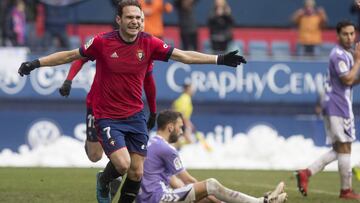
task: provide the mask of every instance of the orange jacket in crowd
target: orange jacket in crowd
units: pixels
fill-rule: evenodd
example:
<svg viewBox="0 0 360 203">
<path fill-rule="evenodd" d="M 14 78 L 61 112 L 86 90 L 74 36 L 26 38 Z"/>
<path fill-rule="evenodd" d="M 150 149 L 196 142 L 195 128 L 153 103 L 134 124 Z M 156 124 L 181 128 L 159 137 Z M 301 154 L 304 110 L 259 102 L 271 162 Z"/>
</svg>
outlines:
<svg viewBox="0 0 360 203">
<path fill-rule="evenodd" d="M 163 0 L 139 0 L 139 4 L 140 3 L 145 16 L 145 32 L 147 32 L 157 37 L 162 38 L 163 38 L 164 32 L 163 18 L 162 16 L 164 11 L 168 13 L 172 11 L 173 9 L 172 5 L 169 3 L 164 3 Z"/>
</svg>

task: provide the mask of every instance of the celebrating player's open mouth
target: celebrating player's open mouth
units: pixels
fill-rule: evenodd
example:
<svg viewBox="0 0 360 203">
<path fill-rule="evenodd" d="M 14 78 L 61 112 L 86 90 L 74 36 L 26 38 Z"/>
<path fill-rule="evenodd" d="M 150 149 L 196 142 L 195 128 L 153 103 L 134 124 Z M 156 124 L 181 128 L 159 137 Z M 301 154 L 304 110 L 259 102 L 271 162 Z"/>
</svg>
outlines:
<svg viewBox="0 0 360 203">
<path fill-rule="evenodd" d="M 137 34 L 140 30 L 140 26 L 133 27 L 129 26 L 127 27 L 127 31 L 131 32 L 135 34 Z"/>
</svg>

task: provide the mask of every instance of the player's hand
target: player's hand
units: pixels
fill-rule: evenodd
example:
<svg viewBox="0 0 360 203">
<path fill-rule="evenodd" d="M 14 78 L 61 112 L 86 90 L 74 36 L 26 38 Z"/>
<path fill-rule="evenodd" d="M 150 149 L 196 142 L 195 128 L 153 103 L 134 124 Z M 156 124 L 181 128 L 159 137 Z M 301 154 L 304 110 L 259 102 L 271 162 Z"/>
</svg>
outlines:
<svg viewBox="0 0 360 203">
<path fill-rule="evenodd" d="M 70 80 L 65 80 L 61 87 L 59 88 L 59 92 L 61 96 L 68 97 L 70 93 L 71 89 L 72 81 Z"/>
<path fill-rule="evenodd" d="M 360 0 L 355 0 L 355 4 L 360 8 Z"/>
<path fill-rule="evenodd" d="M 242 63 L 246 64 L 247 62 L 245 58 L 243 56 L 237 55 L 238 51 L 237 49 L 236 51 L 228 52 L 230 53 L 222 54 L 218 55 L 217 64 L 220 65 L 225 65 L 227 66 L 236 67 Z"/>
<path fill-rule="evenodd" d="M 155 126 L 156 118 L 156 113 L 150 112 L 149 117 L 147 123 L 147 128 L 149 131 Z"/>
<path fill-rule="evenodd" d="M 355 48 L 353 56 L 354 57 L 354 61 L 358 63 L 360 63 L 360 42 L 358 42 L 355 44 Z"/>
<path fill-rule="evenodd" d="M 19 72 L 20 76 L 29 75 L 31 71 L 35 69 L 35 68 L 39 68 L 40 66 L 40 62 L 37 58 L 36 60 L 29 62 L 30 61 L 22 63 L 19 69 L 18 70 L 18 74 Z"/>
</svg>

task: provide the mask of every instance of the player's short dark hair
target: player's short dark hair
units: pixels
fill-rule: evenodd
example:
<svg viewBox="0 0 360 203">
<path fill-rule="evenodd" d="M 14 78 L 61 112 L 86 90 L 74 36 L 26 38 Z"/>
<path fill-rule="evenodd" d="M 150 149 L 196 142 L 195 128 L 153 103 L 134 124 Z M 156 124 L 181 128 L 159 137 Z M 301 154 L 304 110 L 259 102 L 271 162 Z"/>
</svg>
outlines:
<svg viewBox="0 0 360 203">
<path fill-rule="evenodd" d="M 337 35 L 338 34 L 340 34 L 341 30 L 345 27 L 350 26 L 354 26 L 352 27 L 356 28 L 355 24 L 349 20 L 343 20 L 339 22 L 338 22 L 336 26 Z"/>
<path fill-rule="evenodd" d="M 178 118 L 182 118 L 182 116 L 180 112 L 178 112 L 171 110 L 163 110 L 158 114 L 157 121 L 157 125 L 158 129 L 163 130 L 164 130 L 169 123 L 174 123 L 176 122 Z"/>
<path fill-rule="evenodd" d="M 123 13 L 123 8 L 127 6 L 135 6 L 139 8 L 141 11 L 141 6 L 139 2 L 136 0 L 123 0 L 119 1 L 117 9 L 118 13 L 119 14 L 117 15 L 121 17 Z"/>
</svg>

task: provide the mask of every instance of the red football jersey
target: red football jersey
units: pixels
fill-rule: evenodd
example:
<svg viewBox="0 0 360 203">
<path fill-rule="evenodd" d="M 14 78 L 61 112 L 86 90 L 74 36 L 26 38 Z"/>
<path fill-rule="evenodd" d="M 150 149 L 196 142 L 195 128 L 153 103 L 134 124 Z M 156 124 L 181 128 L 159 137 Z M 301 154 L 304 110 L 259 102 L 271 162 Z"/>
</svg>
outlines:
<svg viewBox="0 0 360 203">
<path fill-rule="evenodd" d="M 152 60 L 168 61 L 172 53 L 173 49 L 166 44 L 161 40 L 141 31 L 134 42 L 125 42 L 120 36 L 118 30 L 102 34 L 96 36 L 80 48 L 80 52 L 83 56 L 96 61 L 97 88 L 92 100 L 94 114 L 97 119 L 106 118 L 126 118 L 142 110 L 143 108 L 143 102 L 141 98 L 144 78 L 147 72 Z"/>
</svg>

